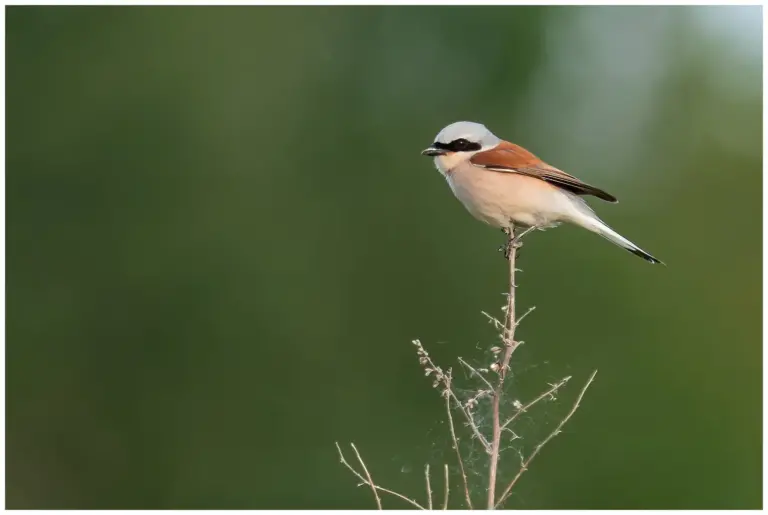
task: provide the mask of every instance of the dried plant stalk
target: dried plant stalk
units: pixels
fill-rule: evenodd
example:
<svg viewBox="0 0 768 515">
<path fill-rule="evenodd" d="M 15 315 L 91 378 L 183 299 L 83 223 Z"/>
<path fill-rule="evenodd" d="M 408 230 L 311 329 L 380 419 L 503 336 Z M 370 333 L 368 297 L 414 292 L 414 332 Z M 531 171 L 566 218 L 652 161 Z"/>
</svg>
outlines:
<svg viewBox="0 0 768 515">
<path fill-rule="evenodd" d="M 577 410 L 584 395 L 596 376 L 598 370 L 594 370 L 587 382 L 582 389 L 571 409 L 558 425 L 544 440 L 539 443 L 529 457 L 522 462 L 519 471 L 503 492 L 499 500 L 494 506 L 494 509 L 502 505 L 509 496 L 516 483 L 522 475 L 528 468 L 531 462 L 546 444 L 553 438 L 560 433 L 563 427 Z"/>
<path fill-rule="evenodd" d="M 339 445 L 336 441 L 336 445 L 340 459 L 340 462 L 350 470 L 361 481 L 361 485 L 367 485 L 373 490 L 376 501 L 377 507 L 380 511 L 382 509 L 381 502 L 378 495 L 378 491 L 384 492 L 396 497 L 397 497 L 421 510 L 425 510 L 425 508 L 416 501 L 390 489 L 384 488 L 374 483 L 358 451 L 354 444 L 350 444 L 354 451 L 359 461 L 366 472 L 367 478 L 363 476 L 347 462 Z"/>
<path fill-rule="evenodd" d="M 450 405 L 453 398 L 449 393 L 452 387 L 452 374 L 449 368 L 445 382 L 445 387 L 446 389 L 443 394 L 446 400 L 446 409 L 452 441 L 452 445 L 456 453 L 459 467 L 462 478 L 463 486 L 467 508 L 471 510 L 473 507 L 469 490 L 468 481 L 457 439 Z M 448 483 L 446 477 L 446 486 Z M 447 472 L 447 464 L 446 466 L 446 474 Z"/>
<path fill-rule="evenodd" d="M 493 391 L 492 408 L 492 425 L 491 455 L 489 467 L 487 509 L 494 509 L 496 505 L 496 488 L 501 438 L 500 402 L 504 384 L 512 354 L 518 345 L 515 339 L 515 331 L 518 325 L 515 317 L 516 301 L 516 286 L 515 279 L 517 250 L 522 246 L 522 238 L 531 228 L 524 231 L 516 238 L 514 225 L 506 231 L 508 238 L 506 249 L 506 255 L 509 265 L 509 288 L 507 297 L 506 322 L 502 332 L 503 336 L 504 350 L 502 361 L 497 364 L 498 381 Z"/>
<path fill-rule="evenodd" d="M 448 509 L 449 496 L 450 490 L 450 484 L 449 469 L 447 464 L 444 464 L 444 500 L 442 508 L 444 510 Z"/>
<path fill-rule="evenodd" d="M 570 375 L 551 385 L 548 389 L 527 403 L 514 402 L 515 411 L 502 423 L 501 403 L 504 393 L 504 382 L 510 372 L 511 356 L 521 343 L 515 339 L 515 333 L 522 320 L 534 310 L 533 306 L 520 317 L 516 317 L 516 300 L 515 263 L 518 250 L 522 245 L 522 237 L 536 228 L 528 228 L 516 236 L 513 227 L 505 231 L 508 237 L 505 255 L 509 264 L 509 289 L 503 323 L 494 317 L 483 312 L 498 331 L 503 346 L 491 349 L 497 360 L 487 369 L 474 367 L 461 357 L 457 360 L 469 373 L 469 377 L 479 379 L 483 386 L 464 402 L 459 397 L 453 387 L 452 369 L 445 371 L 435 364 L 419 340 L 413 340 L 419 360 L 427 376 L 434 376 L 433 388 L 439 388 L 444 398 L 452 445 L 456 453 L 458 467 L 461 477 L 465 503 L 468 509 L 473 509 L 467 473 L 460 449 L 453 414 L 454 409 L 458 410 L 472 437 L 478 441 L 489 456 L 486 508 L 491 510 L 501 507 L 509 497 L 513 489 L 532 461 L 549 441 L 562 431 L 563 427 L 574 414 L 598 371 L 594 371 L 580 392 L 573 406 L 552 432 L 538 444 L 526 459 L 520 452 L 520 468 L 501 494 L 496 496 L 500 463 L 502 431 L 507 431 L 518 437 L 510 427 L 519 416 L 546 399 L 554 399 L 555 394 L 570 380 Z M 378 509 L 383 509 L 378 491 L 397 497 L 419 509 L 433 509 L 433 496 L 429 464 L 425 465 L 427 507 L 404 495 L 375 484 L 356 447 L 350 444 L 364 473 L 359 472 L 347 462 L 337 442 L 337 447 L 341 461 L 362 483 L 372 489 Z M 485 398 L 490 398 L 492 414 L 491 436 L 487 438 L 474 415 L 474 410 Z M 450 491 L 449 465 L 445 464 L 443 511 L 448 508 Z"/>
<path fill-rule="evenodd" d="M 430 467 L 428 463 L 425 466 L 425 471 L 426 487 L 428 503 L 428 509 L 431 510 L 433 509 L 432 492 L 430 476 Z"/>
</svg>

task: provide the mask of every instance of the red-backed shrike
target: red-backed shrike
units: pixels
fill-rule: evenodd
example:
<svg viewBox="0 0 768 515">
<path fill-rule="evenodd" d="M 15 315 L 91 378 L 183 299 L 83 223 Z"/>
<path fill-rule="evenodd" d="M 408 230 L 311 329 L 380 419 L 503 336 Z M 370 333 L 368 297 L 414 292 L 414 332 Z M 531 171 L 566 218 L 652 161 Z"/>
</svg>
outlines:
<svg viewBox="0 0 768 515">
<path fill-rule="evenodd" d="M 615 197 L 547 164 L 523 148 L 497 137 L 482 124 L 470 122 L 456 122 L 446 127 L 437 135 L 433 144 L 421 153 L 434 158 L 435 166 L 447 180 L 454 194 L 474 217 L 495 227 L 507 229 L 513 224 L 534 228 L 548 228 L 563 222 L 573 223 L 598 234 L 615 244 L 652 263 L 662 263 L 613 230 L 598 217 L 580 196 L 591 195 L 612 203 L 618 202 Z"/>
</svg>

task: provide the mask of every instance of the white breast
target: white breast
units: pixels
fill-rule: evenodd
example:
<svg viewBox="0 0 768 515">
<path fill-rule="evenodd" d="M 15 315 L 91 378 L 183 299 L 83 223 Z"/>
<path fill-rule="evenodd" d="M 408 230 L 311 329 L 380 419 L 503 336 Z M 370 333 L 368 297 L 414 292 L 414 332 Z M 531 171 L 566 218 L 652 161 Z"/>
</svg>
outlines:
<svg viewBox="0 0 768 515">
<path fill-rule="evenodd" d="M 480 220 L 496 227 L 509 227 L 510 221 L 529 226 L 546 226 L 569 219 L 574 212 L 573 201 L 568 194 L 542 180 L 513 173 L 495 172 L 476 167 L 465 162 L 447 170 L 444 174 L 453 192 L 471 214 Z"/>
</svg>

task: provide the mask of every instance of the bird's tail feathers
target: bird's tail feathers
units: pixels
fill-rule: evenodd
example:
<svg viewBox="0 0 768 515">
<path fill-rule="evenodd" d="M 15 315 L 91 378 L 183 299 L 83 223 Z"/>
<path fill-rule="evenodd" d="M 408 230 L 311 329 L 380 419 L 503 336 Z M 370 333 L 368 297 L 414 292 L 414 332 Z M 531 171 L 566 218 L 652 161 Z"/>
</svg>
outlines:
<svg viewBox="0 0 768 515">
<path fill-rule="evenodd" d="M 612 229 L 595 215 L 584 217 L 580 217 L 577 223 L 587 229 L 598 234 L 609 241 L 644 259 L 651 263 L 655 263 L 664 264 L 664 263 L 639 247 Z"/>
</svg>

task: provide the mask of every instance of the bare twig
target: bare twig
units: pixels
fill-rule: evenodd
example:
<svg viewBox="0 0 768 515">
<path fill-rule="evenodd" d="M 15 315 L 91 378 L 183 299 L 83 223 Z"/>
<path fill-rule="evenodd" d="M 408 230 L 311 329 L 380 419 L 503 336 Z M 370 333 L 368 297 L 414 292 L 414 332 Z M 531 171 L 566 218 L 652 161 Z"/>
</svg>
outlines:
<svg viewBox="0 0 768 515">
<path fill-rule="evenodd" d="M 448 507 L 450 487 L 449 474 L 449 469 L 447 464 L 444 464 L 444 500 L 442 509 L 446 511 Z"/>
<path fill-rule="evenodd" d="M 435 387 L 442 381 L 448 396 L 452 398 L 461 412 L 476 438 L 481 442 L 487 453 L 491 453 L 491 446 L 487 439 L 482 433 L 472 415 L 467 410 L 449 385 L 450 381 L 450 369 L 447 374 L 443 372 L 441 368 L 435 365 L 419 340 L 413 340 L 413 344 L 417 347 L 417 352 L 420 362 L 425 368 L 427 376 L 434 372 L 436 375 Z"/>
<path fill-rule="evenodd" d="M 519 317 L 518 318 L 516 322 L 515 327 L 518 327 L 527 316 L 537 308 L 535 306 L 531 306 L 524 314 Z"/>
<path fill-rule="evenodd" d="M 471 413 L 468 411 L 457 397 L 453 391 L 449 391 L 449 394 L 455 402 L 457 406 L 464 416 L 475 437 L 480 441 L 487 453 L 491 453 L 491 446 L 487 439 L 481 432 Z"/>
<path fill-rule="evenodd" d="M 463 358 L 459 357 L 458 359 L 459 363 L 463 365 L 474 375 L 480 378 L 487 386 L 492 392 L 494 389 L 493 385 L 478 371 L 473 367 L 466 362 Z"/>
<path fill-rule="evenodd" d="M 378 491 L 384 492 L 399 498 L 420 509 L 425 511 L 424 507 L 415 501 L 399 493 L 380 486 L 373 483 L 361 457 L 354 444 L 350 444 L 357 456 L 359 461 L 367 475 L 368 479 L 364 477 L 347 462 L 339 445 L 336 441 L 336 446 L 338 451 L 341 463 L 347 467 L 361 482 L 361 484 L 367 485 L 371 487 L 374 493 L 378 509 L 382 509 L 380 499 L 377 492 Z"/>
<path fill-rule="evenodd" d="M 484 311 L 480 312 L 494 325 L 496 329 L 501 331 L 506 330 L 506 326 L 496 318 Z M 519 326 L 523 320 L 525 318 L 533 311 L 537 308 L 532 306 L 521 316 L 517 319 L 516 326 Z M 506 306 L 502 308 L 506 312 Z M 522 271 L 518 269 L 517 271 Z"/>
<path fill-rule="evenodd" d="M 567 376 L 555 384 L 551 385 L 551 388 L 547 390 L 525 405 L 519 408 L 517 412 L 513 415 L 502 425 L 501 430 L 505 429 L 509 425 L 520 415 L 545 398 L 554 395 L 558 389 L 565 385 L 571 378 L 571 376 Z"/>
<path fill-rule="evenodd" d="M 354 443 L 349 443 L 355 453 L 367 479 L 368 484 L 372 488 L 375 498 L 378 509 L 381 510 L 382 508 L 380 499 L 375 485 L 368 470 L 357 449 Z"/>
<path fill-rule="evenodd" d="M 501 322 L 495 317 L 491 315 L 484 311 L 480 312 L 488 319 L 491 324 L 493 324 L 496 329 L 503 333 L 506 329 L 505 325 Z"/>
<path fill-rule="evenodd" d="M 553 438 L 560 433 L 563 427 L 576 411 L 580 405 L 581 400 L 597 374 L 597 369 L 591 375 L 581 391 L 571 409 L 552 432 L 543 440 L 539 443 L 529 457 L 524 461 L 522 461 L 520 469 L 501 495 L 499 500 L 493 507 L 498 508 L 505 502 L 516 483 L 529 466 L 532 461 L 545 445 Z"/>
<path fill-rule="evenodd" d="M 511 342 L 508 336 L 508 332 L 509 330 L 507 326 L 496 318 L 486 312 L 481 312 L 500 333 L 501 338 L 505 344 L 510 345 L 514 343 L 518 344 L 522 342 Z M 516 329 L 528 315 L 536 309 L 536 306 L 531 306 L 524 314 L 517 318 L 515 325 Z M 503 308 L 504 312 L 508 311 L 508 305 Z"/>
<path fill-rule="evenodd" d="M 473 509 L 469 492 L 468 481 L 457 439 L 450 404 L 452 398 L 450 394 L 452 377 L 450 368 L 445 382 L 446 390 L 444 393 L 446 400 L 446 407 L 453 447 L 456 452 L 458 463 L 463 482 L 464 491 L 468 509 Z M 446 479 L 446 486 L 447 484 L 447 477 Z"/>
<path fill-rule="evenodd" d="M 432 497 L 432 493 L 430 477 L 430 465 L 427 463 L 425 466 L 425 473 L 426 485 L 428 504 L 428 509 L 431 510 L 433 509 Z"/>
<path fill-rule="evenodd" d="M 341 463 L 345 465 L 349 470 L 359 478 L 363 482 L 360 484 L 368 484 L 367 480 L 354 469 L 346 460 L 338 443 L 339 442 L 335 442 L 340 458 Z"/>
<path fill-rule="evenodd" d="M 492 389 L 480 389 L 471 397 L 464 403 L 465 406 L 471 415 L 472 410 L 476 407 L 480 399 L 488 396 L 492 396 L 494 392 Z"/>
</svg>

